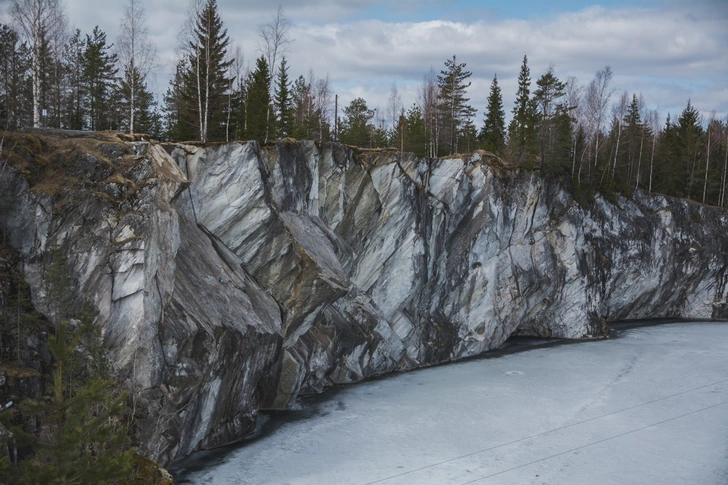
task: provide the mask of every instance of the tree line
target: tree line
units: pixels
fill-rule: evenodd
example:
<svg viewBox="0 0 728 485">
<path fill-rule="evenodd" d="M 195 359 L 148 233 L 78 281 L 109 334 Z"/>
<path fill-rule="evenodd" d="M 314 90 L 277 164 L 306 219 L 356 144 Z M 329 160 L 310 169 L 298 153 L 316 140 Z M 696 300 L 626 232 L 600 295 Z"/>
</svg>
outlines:
<svg viewBox="0 0 728 485">
<path fill-rule="evenodd" d="M 493 78 L 481 127 L 476 127 L 476 110 L 468 101 L 471 71 L 453 55 L 439 73 L 431 69 L 418 88 L 417 101 L 408 109 L 403 106 L 398 88 L 393 82 L 386 109 L 371 109 L 363 98 L 356 98 L 340 110 L 327 76 L 318 79 L 313 72 L 292 79 L 286 57 L 291 23 L 280 6 L 270 22 L 259 27 L 259 55 L 252 70 L 246 67 L 240 47 L 232 45 L 215 0 L 192 0 L 181 32 L 180 51 L 172 79 L 158 107 L 147 85 L 147 77 L 155 62 L 154 48 L 146 32 L 144 13 L 138 0 L 128 0 L 116 45 L 107 43 L 106 35 L 97 28 L 84 36 L 77 30 L 69 36 L 59 0 L 13 0 L 14 27 L 0 24 L 0 118 L 6 130 L 27 126 L 97 130 L 106 129 L 144 132 L 160 140 L 213 142 L 252 138 L 263 144 L 281 138 L 335 140 L 362 147 L 392 147 L 424 157 L 436 157 L 484 149 L 494 153 L 514 168 L 535 169 L 571 179 L 575 196 L 588 202 L 597 191 L 607 196 L 639 189 L 686 197 L 712 205 L 727 206 L 728 120 L 703 119 L 690 102 L 675 120 L 669 114 L 664 124 L 656 111 L 647 109 L 641 94 L 620 92 L 613 88 L 611 67 L 606 66 L 583 86 L 574 77 L 559 80 L 552 65 L 533 85 L 527 57 L 523 57 L 511 119 L 507 125 L 498 75 Z"/>
</svg>

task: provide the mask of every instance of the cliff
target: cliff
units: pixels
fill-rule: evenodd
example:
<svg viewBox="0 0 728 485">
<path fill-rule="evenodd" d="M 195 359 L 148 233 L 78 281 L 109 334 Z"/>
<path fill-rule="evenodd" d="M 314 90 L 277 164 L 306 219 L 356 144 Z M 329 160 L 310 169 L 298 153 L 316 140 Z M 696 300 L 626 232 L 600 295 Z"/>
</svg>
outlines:
<svg viewBox="0 0 728 485">
<path fill-rule="evenodd" d="M 578 206 L 560 182 L 543 178 L 537 173 L 507 170 L 486 153 L 437 160 L 419 159 L 392 151 L 356 151 L 338 144 L 283 142 L 263 149 L 253 142 L 204 147 L 121 141 L 116 135 L 46 135 L 35 149 L 19 150 L 0 176 L 0 228 L 23 257 L 23 269 L 37 310 L 51 317 L 41 279 L 52 246 L 59 245 L 69 259 L 75 305 L 88 298 L 99 310 L 97 322 L 111 347 L 113 366 L 133 392 L 142 452 L 164 464 L 193 452 L 238 440 L 253 430 L 258 409 L 288 409 L 300 393 L 318 392 L 330 385 L 353 382 L 374 375 L 459 359 L 499 347 L 511 334 L 569 338 L 596 338 L 607 334 L 606 321 L 654 317 L 728 319 L 728 212 L 684 201 L 636 192 L 632 198 L 611 203 L 601 198 L 589 207 Z"/>
</svg>

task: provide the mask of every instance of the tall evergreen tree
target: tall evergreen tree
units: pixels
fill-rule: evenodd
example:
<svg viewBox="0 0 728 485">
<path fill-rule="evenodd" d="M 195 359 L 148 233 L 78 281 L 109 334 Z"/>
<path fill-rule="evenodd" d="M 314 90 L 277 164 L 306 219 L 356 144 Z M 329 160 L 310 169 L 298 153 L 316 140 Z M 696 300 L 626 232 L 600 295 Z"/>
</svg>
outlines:
<svg viewBox="0 0 728 485">
<path fill-rule="evenodd" d="M 135 67 L 126 71 L 119 84 L 121 125 L 120 128 L 125 131 L 143 133 L 149 133 L 153 130 L 154 118 L 154 111 L 156 103 L 152 94 L 147 88 L 147 84 L 143 79 L 139 71 Z M 135 123 L 133 129 L 131 123 Z"/>
<path fill-rule="evenodd" d="M 555 138 L 555 117 L 557 112 L 558 100 L 565 95 L 566 84 L 556 78 L 553 72 L 553 68 L 549 67 L 548 71 L 537 80 L 538 87 L 534 93 L 533 100 L 538 110 L 538 135 L 542 169 L 546 164 L 546 152 L 552 150 Z"/>
<path fill-rule="evenodd" d="M 52 68 L 47 62 L 49 58 L 48 54 L 49 42 L 57 40 L 61 38 L 66 28 L 66 22 L 63 6 L 60 0 L 12 0 L 12 13 L 14 18 L 29 46 L 31 61 L 31 76 L 33 108 L 33 127 L 42 127 L 42 111 L 45 107 L 43 103 L 43 84 Z"/>
<path fill-rule="evenodd" d="M 445 69 L 437 76 L 440 106 L 444 127 L 444 140 L 450 154 L 458 152 L 458 137 L 463 133 L 462 129 L 466 126 L 467 121 L 475 115 L 475 109 L 466 103 L 470 100 L 466 97 L 467 89 L 472 83 L 466 80 L 473 74 L 469 71 L 465 71 L 466 63 L 457 64 L 456 55 L 445 61 Z"/>
<path fill-rule="evenodd" d="M 311 86 L 301 74 L 294 82 L 292 88 L 292 93 L 294 113 L 293 137 L 299 139 L 311 139 L 311 129 L 313 110 L 313 95 Z"/>
<path fill-rule="evenodd" d="M 265 142 L 268 131 L 268 111 L 270 104 L 270 87 L 271 77 L 266 57 L 262 56 L 256 60 L 256 68 L 251 77 L 251 83 L 248 92 L 246 107 L 246 127 L 245 138 L 252 140 L 256 140 L 261 144 Z"/>
<path fill-rule="evenodd" d="M 84 81 L 84 71 L 79 67 L 84 65 L 84 58 L 85 44 L 79 29 L 76 30 L 67 43 L 64 54 L 65 63 L 69 66 L 67 80 L 67 93 L 65 101 L 65 113 L 64 117 L 67 129 L 80 130 L 84 129 L 85 109 L 86 85 Z"/>
<path fill-rule="evenodd" d="M 419 157 L 424 157 L 428 156 L 428 135 L 423 114 L 420 108 L 415 104 L 407 110 L 405 117 L 400 117 L 400 119 L 405 121 L 406 127 L 404 130 L 404 151 L 413 153 Z"/>
<path fill-rule="evenodd" d="M 495 75 L 491 84 L 489 97 L 487 103 L 487 109 L 485 116 L 484 124 L 479 135 L 482 148 L 495 153 L 502 153 L 505 146 L 505 139 L 506 135 L 505 124 L 505 113 L 503 107 L 502 94 L 497 79 L 497 75 Z"/>
<path fill-rule="evenodd" d="M 293 101 L 291 95 L 291 88 L 288 76 L 288 65 L 285 57 L 282 57 L 278 72 L 278 77 L 276 81 L 276 90 L 274 100 L 276 116 L 276 128 L 278 137 L 288 137 L 293 135 L 294 114 Z"/>
<path fill-rule="evenodd" d="M 88 117 L 87 124 L 88 128 L 93 131 L 115 128 L 112 123 L 115 114 L 113 104 L 109 103 L 114 89 L 118 70 L 115 66 L 117 60 L 116 55 L 110 53 L 112 45 L 107 44 L 105 33 L 96 26 L 90 36 L 87 33 L 83 57 L 83 70 L 86 98 L 86 112 Z"/>
<path fill-rule="evenodd" d="M 20 42 L 18 35 L 10 26 L 0 23 L 0 128 L 14 130 L 28 124 L 28 115 L 32 110 L 31 104 L 32 100 L 26 97 L 26 86 L 31 63 L 29 50 L 26 45 Z"/>
<path fill-rule="evenodd" d="M 675 160 L 677 167 L 672 171 L 678 174 L 682 173 L 682 178 L 685 182 L 682 188 L 682 192 L 689 198 L 694 196 L 693 190 L 698 188 L 696 174 L 698 167 L 698 161 L 701 157 L 703 131 L 700 115 L 696 108 L 692 105 L 689 99 L 687 105 L 678 118 L 677 127 L 677 135 L 679 142 L 676 152 Z"/>
<path fill-rule="evenodd" d="M 226 76 L 232 60 L 226 58 L 229 38 L 220 18 L 216 0 L 207 0 L 194 20 L 193 33 L 188 45 L 189 51 L 188 61 L 185 65 L 184 77 L 185 109 L 193 113 L 199 137 L 202 142 L 225 140 L 225 125 L 227 117 L 225 111 L 227 104 L 226 92 L 230 89 L 231 80 Z"/>
<path fill-rule="evenodd" d="M 183 58 L 177 64 L 174 77 L 169 81 L 169 86 L 163 98 L 164 139 L 175 141 L 190 140 L 194 139 L 198 132 L 195 128 L 195 117 L 193 112 L 189 105 L 189 100 L 185 95 L 184 75 L 187 59 Z"/>
<path fill-rule="evenodd" d="M 530 94 L 530 87 L 531 83 L 530 72 L 527 62 L 527 56 L 524 56 L 518 79 L 518 88 L 514 107 L 512 111 L 513 117 L 509 125 L 508 133 L 509 141 L 509 147 L 511 155 L 516 163 L 520 165 L 525 164 L 527 167 L 532 165 L 532 158 L 536 151 L 536 108 Z"/>
</svg>

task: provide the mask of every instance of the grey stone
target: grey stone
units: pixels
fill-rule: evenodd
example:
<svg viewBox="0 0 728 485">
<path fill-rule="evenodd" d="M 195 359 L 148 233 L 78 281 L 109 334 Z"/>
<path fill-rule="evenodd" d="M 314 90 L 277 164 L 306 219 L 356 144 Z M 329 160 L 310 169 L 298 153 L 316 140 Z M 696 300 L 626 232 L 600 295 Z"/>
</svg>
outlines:
<svg viewBox="0 0 728 485">
<path fill-rule="evenodd" d="M 109 154 L 134 153 L 136 163 L 122 170 L 133 189 L 112 203 L 95 196 L 89 188 L 76 188 L 54 198 L 30 189 L 24 178 L 10 167 L 0 175 L 0 226 L 25 259 L 25 279 L 31 286 L 35 307 L 51 317 L 41 282 L 50 246 L 59 243 L 69 257 L 76 306 L 87 298 L 99 309 L 97 323 L 112 346 L 113 366 L 133 393 L 142 452 L 165 465 L 196 450 L 235 442 L 253 430 L 258 409 L 289 409 L 299 395 L 385 373 L 456 360 L 496 348 L 513 334 L 569 338 L 604 337 L 609 320 L 654 317 L 728 319 L 728 212 L 640 191 L 614 205 L 599 197 L 590 208 L 577 205 L 562 184 L 534 173 L 497 169 L 483 152 L 465 158 L 421 159 L 391 151 L 356 151 L 338 144 L 285 141 L 264 149 L 252 142 L 207 147 L 142 145 L 107 150 Z M 105 171 L 87 170 L 91 185 L 104 183 Z M 73 203 L 59 204 L 60 197 L 72 197 Z"/>
</svg>

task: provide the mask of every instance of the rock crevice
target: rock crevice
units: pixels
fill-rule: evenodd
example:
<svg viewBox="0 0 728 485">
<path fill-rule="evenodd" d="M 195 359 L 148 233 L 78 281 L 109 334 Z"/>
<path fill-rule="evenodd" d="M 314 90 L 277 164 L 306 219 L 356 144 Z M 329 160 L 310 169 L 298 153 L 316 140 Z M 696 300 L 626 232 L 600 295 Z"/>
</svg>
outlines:
<svg viewBox="0 0 728 485">
<path fill-rule="evenodd" d="M 258 409 L 288 409 L 299 395 L 385 373 L 460 359 L 500 346 L 511 334 L 569 338 L 602 337 L 607 320 L 657 317 L 728 319 L 728 213 L 715 208 L 639 192 L 614 204 L 598 197 L 592 207 L 577 206 L 563 185 L 534 173 L 504 170 L 484 152 L 461 158 L 421 160 L 392 151 L 356 151 L 338 144 L 287 141 L 263 148 L 252 142 L 206 147 L 119 144 L 110 162 L 125 180 L 142 177 L 145 183 L 119 204 L 93 194 L 119 190 L 109 175 L 48 196 L 10 167 L 0 176 L 1 226 L 25 259 L 25 272 L 37 309 L 43 310 L 42 276 L 51 245 L 60 245 L 68 257 L 77 301 L 89 300 L 100 310 L 97 322 L 113 348 L 112 362 L 134 392 L 143 453 L 165 464 L 197 450 L 236 441 L 253 430 Z"/>
</svg>

